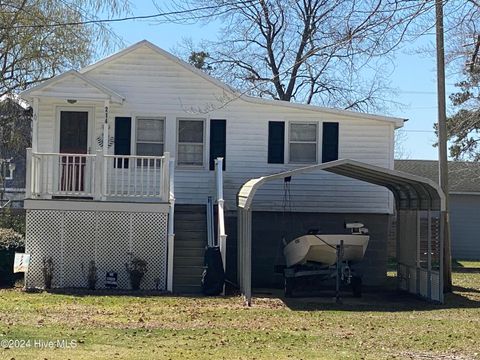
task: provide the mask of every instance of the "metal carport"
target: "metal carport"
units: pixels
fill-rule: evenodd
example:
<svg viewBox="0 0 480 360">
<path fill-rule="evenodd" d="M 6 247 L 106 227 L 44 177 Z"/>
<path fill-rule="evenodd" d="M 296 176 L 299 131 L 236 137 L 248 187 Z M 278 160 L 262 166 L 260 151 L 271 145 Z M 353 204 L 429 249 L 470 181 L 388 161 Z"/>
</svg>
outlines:
<svg viewBox="0 0 480 360">
<path fill-rule="evenodd" d="M 443 249 L 444 245 L 443 230 L 446 215 L 445 208 L 445 196 L 439 186 L 429 179 L 348 159 L 343 159 L 325 163 L 301 168 L 249 180 L 243 184 L 237 196 L 238 242 L 237 246 L 238 258 L 238 280 L 241 291 L 247 303 L 251 304 L 252 292 L 251 280 L 252 266 L 252 204 L 256 191 L 268 181 L 283 179 L 309 172 L 321 170 L 355 179 L 387 188 L 393 193 L 396 203 L 397 225 L 397 270 L 398 288 L 431 300 L 443 302 Z M 435 244 L 431 239 L 436 236 Z"/>
</svg>

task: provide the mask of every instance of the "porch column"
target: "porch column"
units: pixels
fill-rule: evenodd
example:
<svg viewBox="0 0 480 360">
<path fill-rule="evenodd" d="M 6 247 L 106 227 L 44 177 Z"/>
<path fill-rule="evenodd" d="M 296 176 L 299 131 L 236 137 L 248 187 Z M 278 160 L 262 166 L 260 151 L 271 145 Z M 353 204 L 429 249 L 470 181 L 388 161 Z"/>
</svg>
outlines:
<svg viewBox="0 0 480 360">
<path fill-rule="evenodd" d="M 104 157 L 108 154 L 109 132 L 109 121 L 108 123 L 109 115 L 110 100 L 105 100 L 104 107 L 105 112 L 105 116 L 103 128 L 103 169 L 102 192 L 102 199 L 105 200 L 107 191 L 108 164 L 108 158 Z"/>
<path fill-rule="evenodd" d="M 33 100 L 33 104 L 32 111 L 33 111 L 32 118 L 32 152 L 36 153 L 38 150 L 38 122 L 39 102 L 39 98 L 34 96 Z"/>
<path fill-rule="evenodd" d="M 105 112 L 105 116 L 103 130 L 103 151 L 104 155 L 108 155 L 109 126 L 109 112 L 110 102 L 109 100 L 105 100 L 104 107 Z"/>
</svg>

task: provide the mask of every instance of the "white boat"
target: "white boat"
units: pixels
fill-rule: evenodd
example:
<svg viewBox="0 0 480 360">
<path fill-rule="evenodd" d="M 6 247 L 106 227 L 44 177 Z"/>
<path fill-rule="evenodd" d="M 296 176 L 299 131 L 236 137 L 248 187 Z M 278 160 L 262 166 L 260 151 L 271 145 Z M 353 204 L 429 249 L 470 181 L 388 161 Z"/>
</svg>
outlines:
<svg viewBox="0 0 480 360">
<path fill-rule="evenodd" d="M 363 228 L 363 224 L 356 223 L 345 225 L 352 230 L 352 234 L 310 234 L 299 237 L 293 240 L 284 247 L 284 254 L 287 267 L 304 264 L 308 262 L 315 262 L 330 266 L 336 263 L 337 259 L 337 247 L 343 239 L 344 253 L 343 251 L 342 261 L 357 262 L 363 259 L 369 240 L 368 230 Z M 358 227 L 352 227 L 352 225 L 362 225 Z"/>
</svg>

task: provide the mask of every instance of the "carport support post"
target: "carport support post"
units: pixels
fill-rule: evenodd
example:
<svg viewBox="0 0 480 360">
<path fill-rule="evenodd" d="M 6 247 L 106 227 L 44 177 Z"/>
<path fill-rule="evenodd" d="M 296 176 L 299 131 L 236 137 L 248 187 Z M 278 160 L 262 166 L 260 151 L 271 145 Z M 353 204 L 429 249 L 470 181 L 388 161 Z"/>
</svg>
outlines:
<svg viewBox="0 0 480 360">
<path fill-rule="evenodd" d="M 444 262 L 444 255 L 445 237 L 444 239 L 445 232 L 444 227 L 445 229 L 445 220 L 448 214 L 444 211 L 440 211 L 440 231 L 439 236 L 440 240 L 439 261 L 440 263 L 439 268 L 440 274 L 439 279 L 440 283 L 439 288 L 439 294 L 440 302 L 443 303 L 444 301 L 444 297 L 445 287 L 444 283 L 445 279 L 445 272 L 444 268 L 446 264 Z"/>
<path fill-rule="evenodd" d="M 396 247 L 395 252 L 396 256 L 397 268 L 397 289 L 401 289 L 401 281 L 402 281 L 398 275 L 400 271 L 400 267 L 399 264 L 401 263 L 400 254 L 401 239 L 400 218 L 400 207 L 397 199 L 396 204 Z"/>
<path fill-rule="evenodd" d="M 420 293 L 420 282 L 421 270 L 420 272 L 421 264 L 421 255 L 420 257 L 421 249 L 421 211 L 417 209 L 416 212 L 416 266 L 416 294 L 419 295 Z"/>
<path fill-rule="evenodd" d="M 432 245 L 431 241 L 432 237 L 431 226 L 431 213 L 430 208 L 427 213 L 428 214 L 427 225 L 428 226 L 427 233 L 427 278 L 427 294 L 428 298 L 431 298 L 432 282 Z M 440 273 L 440 277 L 442 276 Z M 441 258 L 441 253 L 440 256 Z"/>
<path fill-rule="evenodd" d="M 251 244 L 251 222 L 252 218 L 250 209 L 238 208 L 237 217 L 238 215 L 238 245 L 237 243 L 238 251 L 238 274 L 240 289 L 244 296 L 246 306 L 251 306 L 252 289 L 251 288 L 251 269 L 252 265 L 251 261 L 252 257 Z"/>
</svg>

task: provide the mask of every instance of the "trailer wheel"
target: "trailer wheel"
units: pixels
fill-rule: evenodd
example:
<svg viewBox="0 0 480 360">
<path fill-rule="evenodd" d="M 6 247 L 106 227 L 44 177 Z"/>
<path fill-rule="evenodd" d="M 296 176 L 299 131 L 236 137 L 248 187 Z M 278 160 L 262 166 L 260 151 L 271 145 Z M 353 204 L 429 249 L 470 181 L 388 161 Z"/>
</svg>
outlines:
<svg viewBox="0 0 480 360">
<path fill-rule="evenodd" d="M 284 280 L 284 291 L 285 297 L 292 297 L 294 284 L 294 279 L 289 277 L 285 277 Z"/>
<path fill-rule="evenodd" d="M 361 297 L 362 295 L 362 281 L 361 277 L 355 276 L 351 278 L 351 282 L 352 292 L 354 297 Z"/>
</svg>

